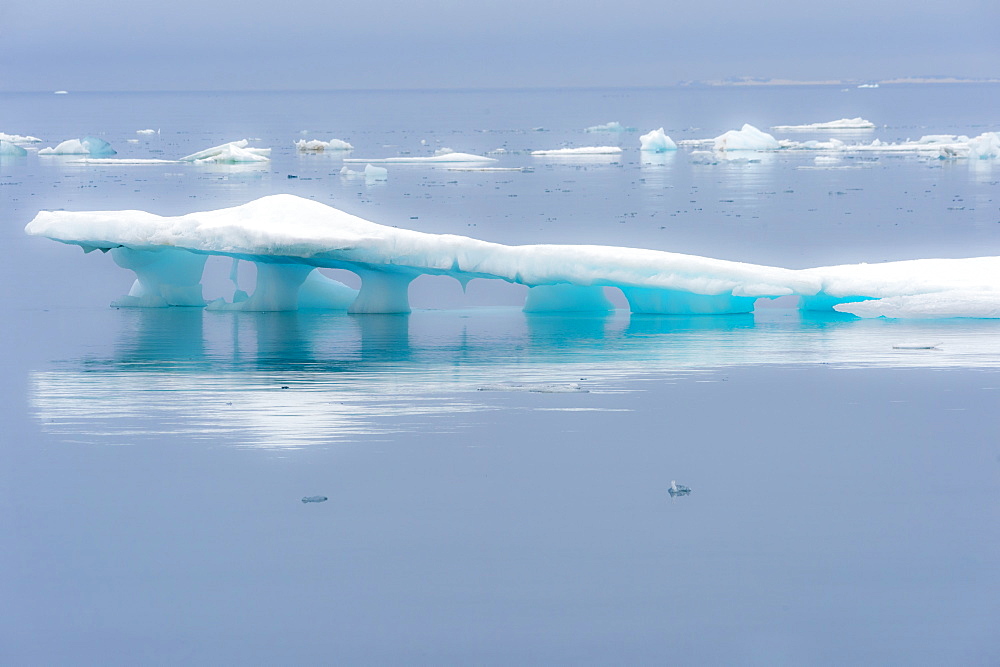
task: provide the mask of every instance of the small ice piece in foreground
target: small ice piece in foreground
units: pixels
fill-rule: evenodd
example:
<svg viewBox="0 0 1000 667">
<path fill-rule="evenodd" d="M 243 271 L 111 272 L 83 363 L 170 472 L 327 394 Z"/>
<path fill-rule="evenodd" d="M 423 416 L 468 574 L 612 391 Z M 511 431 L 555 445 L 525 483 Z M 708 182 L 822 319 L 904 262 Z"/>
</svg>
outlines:
<svg viewBox="0 0 1000 667">
<path fill-rule="evenodd" d="M 691 489 L 683 485 L 679 485 L 672 479 L 670 489 L 669 487 L 668 492 L 671 497 L 680 496 L 685 496 L 690 495 Z"/>
<path fill-rule="evenodd" d="M 669 137 L 665 133 L 663 127 L 640 136 L 641 150 L 651 152 L 664 152 L 677 149 L 677 144 Z"/>
<path fill-rule="evenodd" d="M 0 156 L 7 157 L 21 157 L 27 155 L 27 151 L 23 148 L 3 139 L 0 139 Z"/>
<path fill-rule="evenodd" d="M 354 146 L 345 141 L 337 139 L 332 139 L 325 141 L 313 139 L 314 140 L 299 140 L 295 142 L 296 150 L 303 152 L 345 151 L 353 150 Z"/>
<path fill-rule="evenodd" d="M 329 497 L 323 496 L 306 496 L 301 499 L 301 503 L 318 503 L 327 501 Z"/>
<path fill-rule="evenodd" d="M 860 117 L 850 119 L 846 118 L 830 121 L 799 125 L 779 125 L 771 126 L 771 129 L 778 130 L 849 130 L 875 129 L 876 125 L 872 122 Z"/>
<path fill-rule="evenodd" d="M 531 155 L 536 156 L 568 156 L 591 155 L 600 155 L 619 154 L 623 152 L 623 148 L 612 146 L 592 146 L 588 147 L 570 148 L 531 151 Z"/>
<path fill-rule="evenodd" d="M 717 137 L 713 141 L 714 149 L 718 151 L 736 150 L 766 151 L 779 149 L 780 145 L 774 137 L 749 124 L 744 124 L 740 130 L 731 130 Z"/>
</svg>

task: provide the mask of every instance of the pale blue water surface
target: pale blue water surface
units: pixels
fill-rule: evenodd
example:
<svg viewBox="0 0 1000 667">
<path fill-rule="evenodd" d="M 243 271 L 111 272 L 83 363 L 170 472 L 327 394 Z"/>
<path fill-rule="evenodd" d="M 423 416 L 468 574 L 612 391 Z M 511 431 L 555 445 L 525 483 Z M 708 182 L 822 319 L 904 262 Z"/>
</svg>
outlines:
<svg viewBox="0 0 1000 667">
<path fill-rule="evenodd" d="M 645 165 L 637 149 L 639 134 L 661 126 L 676 140 L 709 138 L 748 122 L 762 128 L 862 116 L 878 124 L 876 131 L 833 135 L 848 142 L 897 141 L 929 134 L 977 134 L 1000 129 L 1000 86 L 942 85 L 859 89 L 803 88 L 417 92 L 0 95 L 0 132 L 37 135 L 45 146 L 90 134 L 107 139 L 123 158 L 171 158 L 246 137 L 274 152 L 264 166 L 86 165 L 34 154 L 0 161 L 3 392 L 0 458 L 0 659 L 11 664 L 178 664 L 333 662 L 345 664 L 996 664 L 1000 659 L 1000 438 L 1000 325 L 990 320 L 894 321 L 802 314 L 778 302 L 746 316 L 704 317 L 524 315 L 520 286 L 424 277 L 414 282 L 412 316 L 111 309 L 107 303 L 127 291 L 133 278 L 105 256 L 23 235 L 23 226 L 41 209 L 140 209 L 168 215 L 231 206 L 279 191 L 310 197 L 383 224 L 509 243 L 591 243 L 645 247 L 792 267 L 916 258 L 1000 255 L 1000 163 L 937 160 L 934 156 L 857 154 L 829 166 L 805 151 L 703 165 L 689 147 Z M 451 171 L 442 167 L 390 165 L 387 183 L 341 178 L 342 155 L 297 155 L 292 143 L 302 138 L 350 140 L 355 158 L 431 154 L 438 148 L 495 155 L 507 172 Z M 627 149 L 620 158 L 556 160 L 531 157 L 529 150 L 607 144 Z M 232 296 L 228 262 L 208 262 L 206 296 Z M 584 133 L 584 128 L 615 120 L 638 132 Z M 692 488 L 691 496 L 670 499 L 671 479 Z M 781 138 L 827 138 L 831 133 L 774 133 Z M 240 286 L 253 290 L 252 269 L 245 265 Z M 933 345 L 935 349 L 895 349 L 900 343 Z"/>
</svg>

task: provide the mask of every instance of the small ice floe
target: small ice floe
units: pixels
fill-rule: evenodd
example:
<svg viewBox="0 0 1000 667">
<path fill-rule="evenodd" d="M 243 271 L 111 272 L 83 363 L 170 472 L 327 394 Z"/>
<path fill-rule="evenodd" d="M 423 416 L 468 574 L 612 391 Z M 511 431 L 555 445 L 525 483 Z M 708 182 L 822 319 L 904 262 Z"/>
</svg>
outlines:
<svg viewBox="0 0 1000 667">
<path fill-rule="evenodd" d="M 0 140 L 1 140 L 16 144 L 35 143 L 40 143 L 41 139 L 29 135 L 7 134 L 0 131 Z"/>
<path fill-rule="evenodd" d="M 677 150 L 677 145 L 670 137 L 666 135 L 662 127 L 640 136 L 640 150 L 647 152 L 663 152 Z"/>
<path fill-rule="evenodd" d="M 64 90 L 58 90 L 53 92 L 55 93 L 53 94 L 60 95 L 64 95 L 68 94 L 68 91 Z"/>
<path fill-rule="evenodd" d="M 327 501 L 329 497 L 323 496 L 306 496 L 301 499 L 301 503 L 319 503 Z"/>
<path fill-rule="evenodd" d="M 486 385 L 479 387 L 477 391 L 497 391 L 520 392 L 549 393 L 589 393 L 589 390 L 584 388 L 578 383 L 509 383 L 505 382 Z"/>
<path fill-rule="evenodd" d="M 233 164 L 263 162 L 269 161 L 270 148 L 253 148 L 248 146 L 250 140 L 244 139 L 213 147 L 179 158 L 183 162 L 192 162 L 202 164 Z"/>
<path fill-rule="evenodd" d="M 575 156 L 598 155 L 609 155 L 622 154 L 623 148 L 612 146 L 588 146 L 590 147 L 567 148 L 543 150 L 535 150 L 530 153 L 534 156 Z"/>
<path fill-rule="evenodd" d="M 386 158 L 353 158 L 345 159 L 344 162 L 355 163 L 376 163 L 399 164 L 417 164 L 428 163 L 432 164 L 443 163 L 480 162 L 493 162 L 498 161 L 494 158 L 465 153 L 453 152 L 431 156 L 405 156 Z"/>
<path fill-rule="evenodd" d="M 778 150 L 781 146 L 774 137 L 749 124 L 744 124 L 740 130 L 730 130 L 712 140 L 715 151 L 732 151 L 736 150 L 757 151 Z"/>
<path fill-rule="evenodd" d="M 332 139 L 325 141 L 315 139 L 311 140 L 303 140 L 294 141 L 296 149 L 301 152 L 349 151 L 353 150 L 354 146 L 345 141 L 337 139 Z"/>
<path fill-rule="evenodd" d="M 875 124 L 861 117 L 854 118 L 846 118 L 830 121 L 799 125 L 781 125 L 771 126 L 771 129 L 784 131 L 835 130 L 864 130 L 875 129 Z"/>
<path fill-rule="evenodd" d="M 137 130 L 135 134 L 144 135 L 148 135 L 159 134 L 160 132 L 159 130 L 147 129 L 143 129 L 141 130 Z"/>
<path fill-rule="evenodd" d="M 669 487 L 668 492 L 671 497 L 684 496 L 690 495 L 691 489 L 683 485 L 679 485 L 672 479 L 670 489 Z"/>
<path fill-rule="evenodd" d="M 589 133 L 602 132 L 619 132 L 634 131 L 634 128 L 630 128 L 623 126 L 620 122 L 612 121 L 605 124 L 587 127 L 584 131 Z"/>
<path fill-rule="evenodd" d="M 900 342 L 902 343 L 893 344 L 891 349 L 900 350 L 938 350 L 940 343 L 910 342 Z"/>
<path fill-rule="evenodd" d="M 368 163 L 363 170 L 359 171 L 353 170 L 344 165 L 339 173 L 341 177 L 348 178 L 364 178 L 366 183 L 379 182 L 383 182 L 388 180 L 388 170 L 383 167 L 378 167 Z"/>
<path fill-rule="evenodd" d="M 92 157 L 99 157 L 111 155 L 115 155 L 116 151 L 112 149 L 109 143 L 101 139 L 94 137 L 88 136 L 81 139 L 72 139 L 61 142 L 57 146 L 44 148 L 38 151 L 38 155 L 88 155 Z"/>
</svg>

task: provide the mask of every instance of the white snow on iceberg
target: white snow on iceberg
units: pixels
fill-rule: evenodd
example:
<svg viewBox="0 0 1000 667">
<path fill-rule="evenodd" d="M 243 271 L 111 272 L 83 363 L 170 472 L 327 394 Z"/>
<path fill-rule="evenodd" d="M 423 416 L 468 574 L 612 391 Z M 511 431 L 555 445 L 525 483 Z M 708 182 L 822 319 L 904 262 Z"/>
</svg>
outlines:
<svg viewBox="0 0 1000 667">
<path fill-rule="evenodd" d="M 614 155 L 623 153 L 623 148 L 612 146 L 593 146 L 589 147 L 567 148 L 558 149 L 536 150 L 530 153 L 534 156 L 575 156 L 598 155 Z"/>
<path fill-rule="evenodd" d="M 498 161 L 494 158 L 465 153 L 455 152 L 445 154 L 421 157 L 419 156 L 405 156 L 386 158 L 347 158 L 343 162 L 357 163 L 413 164 L 427 163 L 434 164 L 461 163 L 476 162 L 493 162 Z"/>
<path fill-rule="evenodd" d="M 1000 294 L 1000 257 L 919 260 L 793 270 L 661 251 L 595 245 L 538 245 L 508 246 L 455 235 L 428 234 L 377 224 L 311 200 L 290 195 L 273 195 L 236 207 L 167 218 L 142 211 L 71 212 L 43 210 L 26 227 L 26 233 L 84 247 L 84 251 L 109 250 L 117 263 L 138 275 L 131 294 L 135 305 L 202 305 L 200 281 L 206 255 L 219 255 L 255 262 L 258 268 L 258 288 L 240 309 L 289 310 L 299 308 L 299 290 L 315 268 L 347 269 L 361 276 L 361 288 L 348 309 L 356 314 L 409 312 L 408 285 L 417 275 L 449 275 L 464 284 L 474 278 L 497 279 L 530 286 L 525 311 L 609 310 L 603 287 L 619 287 L 634 313 L 684 314 L 751 313 L 757 298 L 799 295 L 801 308 L 829 310 L 839 305 L 881 299 L 888 309 L 895 297 L 949 298 L 948 294 Z M 953 301 L 957 313 L 965 302 Z"/>
<path fill-rule="evenodd" d="M 740 130 L 731 130 L 713 139 L 713 146 L 716 151 L 735 151 L 739 150 L 754 151 L 761 151 L 776 150 L 781 147 L 774 137 L 749 124 L 744 124 Z"/>
<path fill-rule="evenodd" d="M 316 140 L 306 140 L 302 139 L 295 142 L 296 149 L 301 152 L 349 151 L 355 148 L 349 143 L 345 141 L 337 139 L 332 139 L 328 141 Z"/>
<path fill-rule="evenodd" d="M 772 130 L 789 131 L 828 130 L 866 130 L 876 128 L 875 124 L 861 117 L 847 119 L 847 118 L 831 121 L 800 125 L 779 125 L 771 126 Z"/>
<path fill-rule="evenodd" d="M 265 162 L 269 160 L 270 149 L 255 148 L 249 147 L 249 141 L 245 139 L 239 141 L 231 142 L 203 150 L 180 158 L 181 162 L 192 162 L 202 164 L 216 163 L 221 164 L 231 164 Z"/>
<path fill-rule="evenodd" d="M 662 127 L 640 136 L 640 150 L 650 152 L 664 152 L 678 149 L 677 145 L 670 137 L 666 135 Z"/>
</svg>

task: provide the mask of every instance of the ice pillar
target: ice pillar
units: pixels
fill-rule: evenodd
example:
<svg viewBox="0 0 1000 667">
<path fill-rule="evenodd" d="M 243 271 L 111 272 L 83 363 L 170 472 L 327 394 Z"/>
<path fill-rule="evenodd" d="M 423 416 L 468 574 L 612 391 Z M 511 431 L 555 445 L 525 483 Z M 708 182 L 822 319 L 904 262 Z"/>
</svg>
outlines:
<svg viewBox="0 0 1000 667">
<path fill-rule="evenodd" d="M 408 290 L 409 284 L 415 276 L 405 273 L 361 269 L 357 270 L 362 282 L 361 288 L 356 298 L 347 311 L 354 314 L 389 314 L 410 313 L 410 308 L 408 298 Z"/>
<path fill-rule="evenodd" d="M 128 295 L 116 300 L 112 305 L 130 307 L 203 306 L 205 302 L 202 293 L 201 280 L 207 256 L 175 248 L 159 248 L 147 250 L 138 250 L 122 246 L 110 250 L 116 264 L 134 272 L 137 277 Z"/>
</svg>

